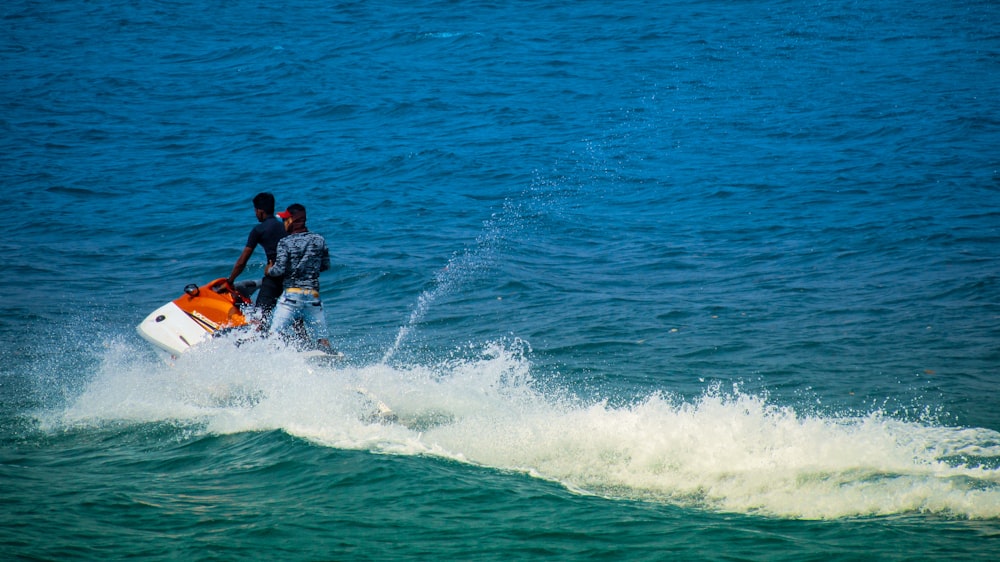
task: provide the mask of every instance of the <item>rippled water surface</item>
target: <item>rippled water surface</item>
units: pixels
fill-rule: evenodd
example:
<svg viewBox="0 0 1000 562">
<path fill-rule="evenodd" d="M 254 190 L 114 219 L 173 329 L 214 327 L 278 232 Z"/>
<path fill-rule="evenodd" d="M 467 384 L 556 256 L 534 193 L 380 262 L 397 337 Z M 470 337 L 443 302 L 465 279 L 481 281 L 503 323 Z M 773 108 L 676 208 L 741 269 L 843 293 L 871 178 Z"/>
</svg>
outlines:
<svg viewBox="0 0 1000 562">
<path fill-rule="evenodd" d="M 993 2 L 720 2 L 296 2 L 13 2 L 0 7 L 0 183 L 13 228 L 0 242 L 11 287 L 0 330 L 0 551 L 13 559 L 558 559 L 993 559 L 1000 533 L 1000 178 L 998 10 Z M 333 340 L 348 358 L 334 367 L 318 367 L 272 342 L 211 341 L 167 366 L 135 332 L 135 325 L 188 284 L 227 276 L 255 220 L 250 200 L 261 190 L 308 207 L 310 228 L 328 238 L 335 266 L 322 276 L 322 294 Z M 396 421 L 371 419 L 371 396 L 392 407 Z M 262 275 L 263 255 L 254 255 L 243 279 Z"/>
</svg>

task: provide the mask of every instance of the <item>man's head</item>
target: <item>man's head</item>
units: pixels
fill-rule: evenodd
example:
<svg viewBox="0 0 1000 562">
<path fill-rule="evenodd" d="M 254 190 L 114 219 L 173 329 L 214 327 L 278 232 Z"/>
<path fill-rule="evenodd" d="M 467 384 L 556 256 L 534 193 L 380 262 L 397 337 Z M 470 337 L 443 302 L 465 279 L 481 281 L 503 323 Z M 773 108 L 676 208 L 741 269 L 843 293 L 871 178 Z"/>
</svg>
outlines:
<svg viewBox="0 0 1000 562">
<path fill-rule="evenodd" d="M 306 219 L 306 210 L 303 205 L 296 203 L 291 205 L 284 211 L 278 213 L 277 216 L 283 219 L 297 219 L 299 218 Z"/>
<path fill-rule="evenodd" d="M 268 217 L 274 215 L 275 199 L 272 193 L 266 192 L 261 192 L 254 197 L 252 201 L 259 220 L 263 220 Z M 263 219 L 259 216 L 263 214 Z"/>
<path fill-rule="evenodd" d="M 305 231 L 306 214 L 306 210 L 303 205 L 295 203 L 291 205 L 284 211 L 278 213 L 277 216 L 284 221 L 285 229 L 290 233 Z"/>
</svg>

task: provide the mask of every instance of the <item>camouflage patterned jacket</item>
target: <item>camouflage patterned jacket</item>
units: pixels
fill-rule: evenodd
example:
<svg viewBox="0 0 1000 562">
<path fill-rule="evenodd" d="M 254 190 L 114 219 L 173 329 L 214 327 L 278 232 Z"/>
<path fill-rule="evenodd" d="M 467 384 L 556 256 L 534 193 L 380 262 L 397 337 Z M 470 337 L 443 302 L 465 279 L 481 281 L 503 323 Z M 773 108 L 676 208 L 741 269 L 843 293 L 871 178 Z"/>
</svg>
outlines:
<svg viewBox="0 0 1000 562">
<path fill-rule="evenodd" d="M 329 251 L 325 241 L 321 235 L 311 232 L 302 232 L 294 234 L 290 234 L 279 241 L 277 248 L 277 258 L 266 275 L 280 278 L 284 276 L 283 288 L 297 288 L 319 290 L 319 280 L 320 272 L 329 269 L 330 265 Z"/>
</svg>

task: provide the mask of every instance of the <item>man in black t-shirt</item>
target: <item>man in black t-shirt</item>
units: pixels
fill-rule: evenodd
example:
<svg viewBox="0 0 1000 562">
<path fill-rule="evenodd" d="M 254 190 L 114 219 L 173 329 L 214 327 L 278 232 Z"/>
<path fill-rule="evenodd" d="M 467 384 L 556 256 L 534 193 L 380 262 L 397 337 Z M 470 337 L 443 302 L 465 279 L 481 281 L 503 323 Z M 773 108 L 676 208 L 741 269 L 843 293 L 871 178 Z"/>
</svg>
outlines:
<svg viewBox="0 0 1000 562">
<path fill-rule="evenodd" d="M 264 249 L 268 266 L 272 265 L 275 261 L 278 241 L 287 234 L 282 221 L 278 220 L 274 215 L 275 199 L 271 193 L 263 192 L 252 198 L 256 216 L 259 222 L 251 231 L 241 254 L 236 262 L 228 279 L 230 284 L 234 283 L 236 278 L 242 273 L 248 261 L 258 244 Z M 264 275 L 255 303 L 262 311 L 266 323 L 282 291 L 282 279 Z"/>
</svg>

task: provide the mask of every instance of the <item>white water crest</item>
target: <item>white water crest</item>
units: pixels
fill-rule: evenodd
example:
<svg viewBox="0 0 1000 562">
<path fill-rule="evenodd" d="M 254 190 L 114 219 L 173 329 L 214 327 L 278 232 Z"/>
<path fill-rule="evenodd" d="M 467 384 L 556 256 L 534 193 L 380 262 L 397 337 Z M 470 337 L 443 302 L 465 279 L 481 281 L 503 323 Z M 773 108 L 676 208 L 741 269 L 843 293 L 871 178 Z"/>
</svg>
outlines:
<svg viewBox="0 0 1000 562">
<path fill-rule="evenodd" d="M 793 407 L 771 404 L 762 396 L 708 387 L 699 399 L 686 401 L 662 392 L 639 398 L 627 405 L 612 406 L 608 400 L 585 402 L 532 377 L 529 345 L 517 339 L 459 351 L 459 358 L 437 365 L 341 364 L 318 368 L 296 354 L 259 341 L 237 348 L 218 342 L 188 354 L 171 366 L 139 358 L 121 345 L 112 345 L 98 371 L 68 407 L 44 416 L 47 427 L 160 422 L 191 424 L 195 431 L 221 434 L 280 430 L 322 446 L 395 454 L 440 457 L 484 467 L 521 472 L 560 483 L 572 491 L 617 499 L 643 500 L 711 510 L 787 518 L 819 519 L 923 513 L 962 518 L 1000 519 L 1000 433 L 988 429 L 945 427 L 929 422 L 903 421 L 879 411 L 849 416 L 800 415 Z M 392 419 L 373 417 L 372 396 L 385 402 L 395 413 Z"/>
</svg>

